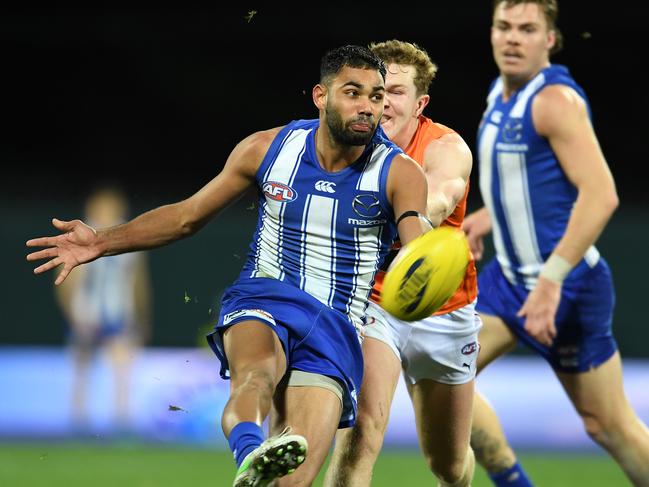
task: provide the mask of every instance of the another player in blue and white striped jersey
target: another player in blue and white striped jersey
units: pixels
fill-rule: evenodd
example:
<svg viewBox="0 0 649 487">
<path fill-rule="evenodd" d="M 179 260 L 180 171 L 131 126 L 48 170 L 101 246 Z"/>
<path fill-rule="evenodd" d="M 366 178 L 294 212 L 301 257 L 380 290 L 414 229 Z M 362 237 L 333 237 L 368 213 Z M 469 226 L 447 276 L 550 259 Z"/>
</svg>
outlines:
<svg viewBox="0 0 649 487">
<path fill-rule="evenodd" d="M 80 221 L 53 221 L 63 235 L 33 239 L 27 245 L 50 247 L 29 255 L 28 260 L 51 259 L 34 271 L 40 273 L 64 264 L 56 282 L 62 282 L 74 266 L 108 255 L 161 246 L 192 234 L 254 184 L 260 192 L 259 222 L 246 263 L 238 280 L 224 293 L 218 325 L 208 339 L 222 362 L 221 374 L 231 379 L 231 395 L 222 417 L 222 425 L 239 467 L 234 486 L 267 485 L 274 479 L 292 472 L 304 461 L 308 442 L 308 459 L 294 474 L 280 481 L 281 485 L 311 485 L 327 456 L 337 427 L 352 424 L 363 371 L 360 331 L 376 269 L 398 234 L 404 244 L 430 228 L 418 218 L 398 217 L 426 212 L 427 183 L 420 167 L 385 138 L 378 126 L 383 111 L 385 65 L 364 47 L 347 46 L 329 52 L 322 58 L 320 82 L 313 88 L 313 100 L 319 111 L 319 120 L 290 122 L 287 126 L 255 133 L 235 146 L 221 173 L 189 199 L 150 211 L 124 224 L 98 233 Z M 272 434 L 289 425 L 295 434 L 279 434 L 264 441 L 261 426 L 274 404 Z"/>
<path fill-rule="evenodd" d="M 482 269 L 478 282 L 478 308 L 484 323 L 480 336 L 479 370 L 515 347 L 518 339 L 539 353 L 550 363 L 593 439 L 609 452 L 635 485 L 649 486 L 649 431 L 634 413 L 624 393 L 620 357 L 612 332 L 614 293 L 610 271 L 594 245 L 619 202 L 615 184 L 591 124 L 589 106 L 582 89 L 575 83 L 566 67 L 549 63 L 550 54 L 560 46 L 560 35 L 556 26 L 557 0 L 495 0 L 491 38 L 494 57 L 501 75 L 491 86 L 478 137 L 480 188 L 486 207 L 466 217 L 464 227 L 476 259 L 482 254 L 482 237 L 493 229 L 496 258 Z M 489 405 L 477 394 L 475 403 L 472 442 L 476 456 L 498 486 L 531 486 L 518 464 Z"/>
</svg>

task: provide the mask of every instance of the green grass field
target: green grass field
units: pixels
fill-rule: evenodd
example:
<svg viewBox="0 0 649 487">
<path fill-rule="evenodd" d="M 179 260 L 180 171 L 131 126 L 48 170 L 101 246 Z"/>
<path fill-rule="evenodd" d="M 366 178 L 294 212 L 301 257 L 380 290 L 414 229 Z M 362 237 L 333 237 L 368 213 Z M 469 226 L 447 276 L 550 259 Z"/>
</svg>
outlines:
<svg viewBox="0 0 649 487">
<path fill-rule="evenodd" d="M 189 487 L 218 487 L 231 485 L 234 469 L 230 454 L 222 451 L 168 447 L 128 446 L 45 443 L 31 444 L 6 444 L 0 444 L 0 486 L 7 487 Z M 621 487 L 630 485 L 608 457 L 601 455 L 556 454 L 522 454 L 522 460 L 537 486 L 560 487 Z M 435 485 L 417 452 L 385 451 L 380 458 L 375 469 L 373 487 L 403 487 Z M 477 487 L 492 485 L 479 468 L 473 485 Z M 314 485 L 322 486 L 322 474 Z"/>
</svg>

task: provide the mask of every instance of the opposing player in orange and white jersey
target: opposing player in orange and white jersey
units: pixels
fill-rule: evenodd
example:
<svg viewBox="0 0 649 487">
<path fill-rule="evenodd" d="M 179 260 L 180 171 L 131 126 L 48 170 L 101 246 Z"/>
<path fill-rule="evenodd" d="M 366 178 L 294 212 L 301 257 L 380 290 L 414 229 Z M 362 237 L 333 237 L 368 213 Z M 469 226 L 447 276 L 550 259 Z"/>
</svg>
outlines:
<svg viewBox="0 0 649 487">
<path fill-rule="evenodd" d="M 469 486 L 474 470 L 474 455 L 469 445 L 480 320 L 475 311 L 477 284 L 475 264 L 471 259 L 464 280 L 453 297 L 431 317 L 415 322 L 402 322 L 378 306 L 383 275 L 378 273 L 367 313 L 368 317 L 363 348 L 365 367 L 356 426 L 339 431 L 333 457 L 324 483 L 328 486 L 370 486 L 372 470 L 381 448 L 399 375 L 403 371 L 413 404 L 420 444 L 428 465 L 443 486 Z M 442 225 L 461 227 L 465 214 L 472 160 L 470 149 L 459 135 L 451 129 L 433 121 L 422 114 L 430 99 L 428 89 L 437 69 L 426 52 L 415 44 L 395 40 L 370 45 L 370 49 L 387 63 L 386 94 L 382 128 L 391 140 L 422 166 L 428 181 L 427 216 L 435 227 Z"/>
</svg>

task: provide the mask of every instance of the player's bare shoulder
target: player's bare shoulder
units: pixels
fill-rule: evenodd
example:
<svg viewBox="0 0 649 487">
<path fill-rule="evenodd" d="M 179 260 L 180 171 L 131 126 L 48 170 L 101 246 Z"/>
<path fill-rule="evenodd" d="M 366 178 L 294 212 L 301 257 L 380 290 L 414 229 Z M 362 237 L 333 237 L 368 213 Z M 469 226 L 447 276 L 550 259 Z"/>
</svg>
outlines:
<svg viewBox="0 0 649 487">
<path fill-rule="evenodd" d="M 472 153 L 468 145 L 460 135 L 455 132 L 444 134 L 444 135 L 429 142 L 424 152 L 424 170 L 427 172 L 441 170 L 445 166 L 444 173 L 449 172 L 448 168 L 451 167 L 455 169 L 451 172 L 467 180 L 472 170 L 473 160 Z"/>
<path fill-rule="evenodd" d="M 559 84 L 544 87 L 535 97 L 532 103 L 532 117 L 535 129 L 541 136 L 549 136 L 581 118 L 587 117 L 587 108 L 584 99 L 572 88 L 568 86 Z"/>
<path fill-rule="evenodd" d="M 407 155 L 402 153 L 395 156 L 392 163 L 388 177 L 387 186 L 388 194 L 391 201 L 395 191 L 418 191 L 425 190 L 426 186 L 426 179 L 423 170 L 417 162 Z"/>
<path fill-rule="evenodd" d="M 250 135 L 242 140 L 241 144 L 249 144 L 254 146 L 258 146 L 264 150 L 264 152 L 266 151 L 272 142 L 284 126 L 280 126 L 265 130 L 258 131 Z"/>
<path fill-rule="evenodd" d="M 276 127 L 266 130 L 258 131 L 246 137 L 238 143 L 232 151 L 225 166 L 235 167 L 237 170 L 251 175 L 255 174 L 274 139 L 283 127 Z"/>
<path fill-rule="evenodd" d="M 439 153 L 452 155 L 456 155 L 460 157 L 472 157 L 470 148 L 461 136 L 456 132 L 450 132 L 430 141 L 426 148 L 425 153 Z"/>
<path fill-rule="evenodd" d="M 419 164 L 413 159 L 405 153 L 401 153 L 394 157 L 388 178 L 388 184 L 391 177 L 392 178 L 404 179 L 417 178 L 423 176 L 423 172 Z"/>
</svg>

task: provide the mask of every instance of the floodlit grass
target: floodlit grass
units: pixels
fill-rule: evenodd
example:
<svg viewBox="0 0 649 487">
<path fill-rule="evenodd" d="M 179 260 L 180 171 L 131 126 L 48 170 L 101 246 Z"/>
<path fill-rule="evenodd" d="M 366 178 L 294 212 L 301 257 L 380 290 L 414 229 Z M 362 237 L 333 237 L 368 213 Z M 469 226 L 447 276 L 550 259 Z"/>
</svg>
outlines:
<svg viewBox="0 0 649 487">
<path fill-rule="evenodd" d="M 229 452 L 177 447 L 163 447 L 140 445 L 127 446 L 74 443 L 0 443 L 0 486 L 15 487 L 155 487 L 211 487 L 230 486 L 235 469 Z M 611 459 L 603 455 L 553 454 L 522 454 L 522 461 L 538 487 L 599 487 L 622 487 L 630 485 Z M 386 450 L 381 456 L 375 470 L 373 487 L 403 487 L 435 485 L 417 452 Z M 492 484 L 478 467 L 474 487 L 486 487 Z M 314 486 L 322 486 L 322 474 Z"/>
</svg>

